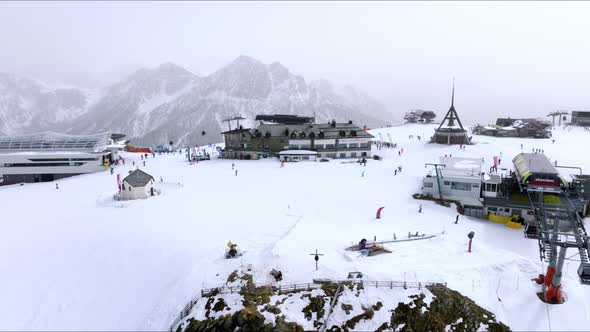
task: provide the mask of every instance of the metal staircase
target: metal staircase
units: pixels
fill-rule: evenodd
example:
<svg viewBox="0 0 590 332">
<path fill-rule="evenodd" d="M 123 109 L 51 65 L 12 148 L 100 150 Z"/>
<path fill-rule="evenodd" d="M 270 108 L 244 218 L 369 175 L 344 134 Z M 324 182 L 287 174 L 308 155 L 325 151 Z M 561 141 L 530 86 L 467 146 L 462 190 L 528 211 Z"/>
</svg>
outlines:
<svg viewBox="0 0 590 332">
<path fill-rule="evenodd" d="M 544 284 L 545 301 L 552 303 L 562 303 L 563 299 L 560 290 L 563 265 L 568 247 L 577 249 L 580 259 L 580 265 L 578 269 L 578 274 L 583 284 L 590 284 L 590 265 L 589 261 L 590 241 L 581 217 L 578 213 L 579 207 L 566 191 L 558 195 L 561 204 L 545 204 L 542 192 L 537 192 L 536 202 L 530 191 L 526 191 L 534 213 L 534 227 L 536 228 L 539 247 L 540 259 L 548 262 L 547 273 L 538 277 L 537 282 Z M 530 237 L 531 232 L 525 230 L 525 236 Z"/>
</svg>

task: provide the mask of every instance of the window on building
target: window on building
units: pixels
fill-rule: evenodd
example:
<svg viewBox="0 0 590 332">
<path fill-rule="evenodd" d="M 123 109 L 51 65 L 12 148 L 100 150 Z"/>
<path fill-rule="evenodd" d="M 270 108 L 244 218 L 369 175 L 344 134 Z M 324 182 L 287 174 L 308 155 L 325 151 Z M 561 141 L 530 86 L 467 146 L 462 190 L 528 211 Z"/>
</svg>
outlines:
<svg viewBox="0 0 590 332">
<path fill-rule="evenodd" d="M 290 144 L 289 147 L 289 149 L 299 149 L 299 145 L 294 144 Z"/>
<path fill-rule="evenodd" d="M 362 157 L 366 157 L 367 156 L 367 152 L 362 152 L 361 155 Z"/>
<path fill-rule="evenodd" d="M 360 147 L 363 148 L 368 148 L 369 147 L 369 143 L 360 143 Z"/>
<path fill-rule="evenodd" d="M 338 146 L 339 149 L 345 148 L 343 149 L 347 148 L 347 144 L 345 143 L 339 143 Z"/>
<path fill-rule="evenodd" d="M 301 149 L 310 149 L 310 145 L 308 144 L 302 144 L 301 147 Z"/>
<path fill-rule="evenodd" d="M 423 186 L 426 188 L 433 188 L 433 183 L 431 182 L 426 182 L 422 184 L 424 185 Z"/>
<path fill-rule="evenodd" d="M 470 189 L 470 185 L 469 183 L 459 182 L 451 182 L 451 189 L 454 190 L 462 190 L 469 191 Z"/>
<path fill-rule="evenodd" d="M 356 152 L 352 152 L 351 155 L 351 157 L 355 158 L 356 156 L 357 158 L 357 153 Z"/>
<path fill-rule="evenodd" d="M 340 158 L 346 158 L 346 153 L 340 153 Z"/>
<path fill-rule="evenodd" d="M 309 160 L 309 156 L 302 156 L 302 159 L 305 160 Z"/>
<path fill-rule="evenodd" d="M 359 144 L 357 143 L 350 143 L 349 146 L 349 148 L 358 148 L 359 146 Z"/>
<path fill-rule="evenodd" d="M 479 188 L 480 184 L 478 183 L 472 183 L 472 187 L 475 188 Z"/>
<path fill-rule="evenodd" d="M 444 185 L 449 185 L 452 183 L 449 181 L 444 181 Z"/>
<path fill-rule="evenodd" d="M 488 207 L 488 209 L 487 207 L 488 211 L 495 211 L 493 212 L 497 211 L 497 207 Z"/>
<path fill-rule="evenodd" d="M 318 149 L 324 149 L 324 145 L 322 144 L 315 144 L 315 148 Z"/>
<path fill-rule="evenodd" d="M 326 144 L 326 149 L 334 149 L 335 147 L 335 145 L 333 144 Z"/>
</svg>

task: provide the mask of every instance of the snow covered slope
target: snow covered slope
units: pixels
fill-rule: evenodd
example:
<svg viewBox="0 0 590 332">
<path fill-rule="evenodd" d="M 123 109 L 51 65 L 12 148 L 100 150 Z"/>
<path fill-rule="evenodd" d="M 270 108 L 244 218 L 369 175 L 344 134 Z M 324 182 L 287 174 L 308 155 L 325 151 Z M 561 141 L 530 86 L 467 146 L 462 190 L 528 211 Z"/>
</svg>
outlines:
<svg viewBox="0 0 590 332">
<path fill-rule="evenodd" d="M 587 330 L 590 325 L 590 287 L 580 285 L 575 272 L 577 262 L 565 262 L 563 285 L 568 300 L 564 304 L 549 306 L 539 301 L 535 293 L 540 289 L 529 279 L 543 272 L 536 241 L 524 239 L 522 231 L 483 220 L 463 217 L 454 225 L 456 210 L 412 199 L 411 194 L 419 191 L 425 162 L 433 162 L 441 155 L 484 158 L 486 167 L 491 166 L 492 156 L 502 153 L 504 167 L 517 152 L 541 148 L 552 160 L 590 170 L 590 160 L 578 153 L 580 142 L 588 141 L 590 133 L 580 128 L 554 131 L 555 145 L 549 140 L 499 138 L 474 136 L 475 145 L 461 151 L 455 146 L 433 145 L 407 137 L 411 134 L 429 137 L 435 126 L 408 125 L 377 130 L 373 133 L 389 133 L 405 152 L 399 157 L 397 150 L 378 150 L 384 161 L 370 160 L 365 167 L 336 160 L 326 163 L 303 162 L 286 164 L 282 169 L 276 160 L 243 161 L 214 159 L 189 166 L 181 155 L 166 155 L 149 158 L 144 169 L 159 181 L 162 175 L 162 195 L 141 201 L 113 202 L 112 197 L 116 190 L 116 177 L 106 172 L 59 180 L 59 191 L 53 182 L 0 187 L 2 214 L 0 227 L 0 328 L 10 330 L 166 330 L 177 313 L 202 288 L 216 287 L 224 284 L 230 272 L 252 263 L 255 283 L 271 283 L 270 268 L 282 270 L 285 284 L 308 282 L 314 277 L 344 279 L 349 271 L 362 271 L 369 280 L 441 281 L 477 302 L 514 330 L 549 330 L 548 310 L 553 330 Z M 343 249 L 363 238 L 380 240 L 415 231 L 422 233 L 446 233 L 433 239 L 385 245 L 394 253 L 370 257 L 353 257 Z M 240 259 L 223 260 L 224 247 L 230 239 L 248 252 Z M 140 163 L 139 156 L 125 153 L 126 165 L 117 167 L 115 172 L 123 175 Z M 473 254 L 466 253 L 468 231 L 475 231 Z M 322 254 L 317 272 L 311 254 L 317 249 Z M 375 211 L 385 205 L 381 220 L 375 220 Z M 402 165 L 403 173 L 393 176 L 393 168 Z M 417 214 L 419 204 L 423 204 L 423 213 Z M 237 167 L 238 175 L 232 170 L 232 162 Z"/>
</svg>

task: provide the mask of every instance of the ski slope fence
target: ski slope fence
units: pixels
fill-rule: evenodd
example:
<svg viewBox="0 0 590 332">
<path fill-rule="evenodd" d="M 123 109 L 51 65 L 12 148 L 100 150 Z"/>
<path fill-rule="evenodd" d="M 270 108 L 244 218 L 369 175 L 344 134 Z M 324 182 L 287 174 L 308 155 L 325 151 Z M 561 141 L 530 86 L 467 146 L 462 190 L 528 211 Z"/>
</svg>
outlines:
<svg viewBox="0 0 590 332">
<path fill-rule="evenodd" d="M 323 283 L 303 283 L 299 284 L 294 284 L 274 286 L 259 286 L 253 289 L 248 289 L 245 287 L 222 287 L 206 289 L 202 289 L 199 294 L 192 299 L 175 318 L 168 331 L 173 332 L 182 319 L 188 316 L 192 309 L 199 299 L 220 294 L 247 293 L 254 294 L 265 294 L 276 293 L 281 294 L 298 291 L 308 291 L 321 288 Z M 396 281 L 376 281 L 354 280 L 335 280 L 325 282 L 328 284 L 354 284 L 358 285 L 362 288 L 374 287 L 375 288 L 398 288 L 411 289 L 434 288 L 446 288 L 448 283 L 432 282 L 418 282 Z"/>
</svg>

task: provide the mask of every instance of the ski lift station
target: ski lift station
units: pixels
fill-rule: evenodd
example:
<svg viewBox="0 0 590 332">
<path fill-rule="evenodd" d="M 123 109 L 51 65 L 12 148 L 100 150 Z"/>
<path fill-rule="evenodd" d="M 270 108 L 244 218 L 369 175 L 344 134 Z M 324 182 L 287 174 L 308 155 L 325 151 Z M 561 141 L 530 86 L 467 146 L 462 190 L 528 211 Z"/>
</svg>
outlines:
<svg viewBox="0 0 590 332">
<path fill-rule="evenodd" d="M 0 184 L 12 184 L 26 182 L 44 182 L 81 174 L 97 172 L 105 170 L 113 159 L 116 152 L 109 148 L 110 136 L 108 132 L 92 135 L 67 135 L 48 132 L 36 134 L 0 137 Z"/>
<path fill-rule="evenodd" d="M 578 274 L 582 283 L 590 284 L 590 261 L 588 255 L 590 243 L 582 218 L 587 212 L 590 198 L 585 189 L 590 183 L 590 176 L 583 175 L 581 168 L 570 166 L 558 166 L 542 153 L 519 153 L 512 161 L 514 168 L 508 176 L 498 174 L 497 169 L 492 168 L 489 174 L 482 172 L 482 161 L 478 159 L 446 157 L 441 157 L 438 164 L 425 164 L 434 168 L 423 178 L 422 195 L 444 200 L 459 202 L 464 206 L 465 215 L 487 219 L 494 222 L 504 223 L 509 227 L 517 229 L 524 225 L 524 237 L 538 240 L 541 259 L 549 263 L 546 273 L 535 280 L 540 284 L 544 284 L 544 301 L 550 303 L 562 303 L 564 298 L 561 293 L 561 273 L 568 248 L 577 251 L 579 258 Z M 579 169 L 581 175 L 574 175 L 570 184 L 558 171 L 558 167 Z"/>
<path fill-rule="evenodd" d="M 483 207 L 481 195 L 482 177 L 482 160 L 473 158 L 440 157 L 439 164 L 431 164 L 436 166 L 423 178 L 422 194 L 436 198 L 448 200 L 460 201 L 465 207 L 466 214 L 480 217 L 483 213 Z M 484 191 L 484 195 L 494 196 L 496 188 L 488 187 L 483 188 L 491 192 Z M 493 181 L 490 177 L 489 181 Z"/>
</svg>

